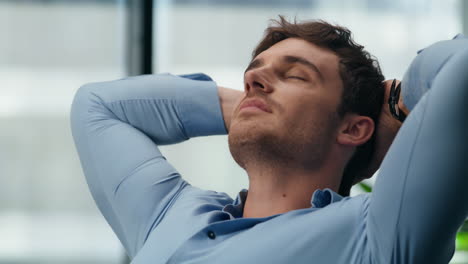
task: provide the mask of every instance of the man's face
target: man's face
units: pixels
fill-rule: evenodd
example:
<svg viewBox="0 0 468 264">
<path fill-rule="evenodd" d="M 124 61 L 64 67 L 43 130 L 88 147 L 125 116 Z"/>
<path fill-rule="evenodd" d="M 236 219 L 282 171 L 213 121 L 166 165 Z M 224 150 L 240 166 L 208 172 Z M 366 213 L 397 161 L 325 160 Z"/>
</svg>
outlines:
<svg viewBox="0 0 468 264">
<path fill-rule="evenodd" d="M 339 59 L 333 52 L 297 38 L 289 38 L 274 45 L 257 56 L 249 65 L 244 75 L 244 95 L 233 112 L 229 133 L 229 144 L 232 155 L 241 167 L 245 167 L 247 162 L 256 158 L 275 159 L 291 162 L 296 161 L 301 166 L 309 166 L 316 167 L 320 165 L 330 146 L 334 142 L 339 119 L 336 111 L 341 101 L 342 89 L 342 83 L 339 73 Z"/>
</svg>

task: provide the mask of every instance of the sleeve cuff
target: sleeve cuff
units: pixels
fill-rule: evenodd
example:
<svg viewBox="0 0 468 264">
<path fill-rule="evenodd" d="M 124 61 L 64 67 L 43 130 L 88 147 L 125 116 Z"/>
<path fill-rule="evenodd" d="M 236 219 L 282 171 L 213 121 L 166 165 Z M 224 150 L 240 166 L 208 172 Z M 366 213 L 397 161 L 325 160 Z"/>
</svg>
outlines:
<svg viewBox="0 0 468 264">
<path fill-rule="evenodd" d="M 179 78 L 186 78 L 191 79 L 192 85 L 190 85 L 190 89 L 187 89 L 185 95 L 182 95 L 184 103 L 180 104 L 181 119 L 188 137 L 192 137 L 214 135 L 222 135 L 227 133 L 223 117 L 219 98 L 217 88 L 217 84 L 206 75 L 202 74 L 192 74 L 190 75 L 179 76 Z"/>
</svg>

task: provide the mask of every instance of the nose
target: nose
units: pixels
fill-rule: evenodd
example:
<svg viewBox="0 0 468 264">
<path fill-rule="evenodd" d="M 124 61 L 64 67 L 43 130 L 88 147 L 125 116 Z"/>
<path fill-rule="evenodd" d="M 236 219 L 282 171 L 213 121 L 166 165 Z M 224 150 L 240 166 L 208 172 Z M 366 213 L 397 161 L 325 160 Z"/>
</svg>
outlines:
<svg viewBox="0 0 468 264">
<path fill-rule="evenodd" d="M 253 69 L 255 70 L 250 70 L 245 73 L 244 80 L 244 88 L 246 93 L 260 91 L 266 93 L 270 93 L 274 90 L 272 86 L 265 75 L 266 75 L 266 73 L 259 69 Z"/>
</svg>

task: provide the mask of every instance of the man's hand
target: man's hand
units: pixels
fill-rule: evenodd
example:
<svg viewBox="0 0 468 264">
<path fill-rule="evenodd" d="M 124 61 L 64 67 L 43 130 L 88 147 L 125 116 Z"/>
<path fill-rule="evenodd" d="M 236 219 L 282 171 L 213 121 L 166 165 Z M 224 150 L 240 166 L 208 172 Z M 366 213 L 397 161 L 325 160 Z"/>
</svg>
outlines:
<svg viewBox="0 0 468 264">
<path fill-rule="evenodd" d="M 229 129 L 231 121 L 232 114 L 235 108 L 238 104 L 240 99 L 242 98 L 243 92 L 236 90 L 228 88 L 218 86 L 218 93 L 220 100 L 221 107 L 224 120 L 226 129 L 229 133 Z"/>
<path fill-rule="evenodd" d="M 385 95 L 383 104 L 381 112 L 376 130 L 376 134 L 375 151 L 371 161 L 369 165 L 363 171 L 359 172 L 357 177 L 355 179 L 354 184 L 359 182 L 362 180 L 372 177 L 375 172 L 377 171 L 380 166 L 382 161 L 386 154 L 397 133 L 402 125 L 402 123 L 391 115 L 389 108 L 388 101 L 389 98 L 391 85 L 393 80 L 388 80 L 384 82 L 385 84 Z M 404 104 L 401 96 L 398 104 L 401 110 L 407 115 L 409 114 L 409 111 Z M 399 81 L 395 84 L 398 85 Z"/>
</svg>

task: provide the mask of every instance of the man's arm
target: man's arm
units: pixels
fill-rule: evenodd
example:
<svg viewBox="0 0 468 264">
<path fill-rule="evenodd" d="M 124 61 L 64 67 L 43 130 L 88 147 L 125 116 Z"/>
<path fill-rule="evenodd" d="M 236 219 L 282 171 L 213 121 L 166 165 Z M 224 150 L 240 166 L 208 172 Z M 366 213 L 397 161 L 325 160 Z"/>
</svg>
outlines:
<svg viewBox="0 0 468 264">
<path fill-rule="evenodd" d="M 89 84 L 81 87 L 75 96 L 71 111 L 71 125 L 73 137 L 90 190 L 99 208 L 121 241 L 129 255 L 133 257 L 143 245 L 149 234 L 158 224 L 182 191 L 190 186 L 166 160 L 156 145 L 177 143 L 193 137 L 226 133 L 216 83 L 209 81 L 197 81 L 166 74 L 134 77 L 115 81 Z"/>
<path fill-rule="evenodd" d="M 419 100 L 397 135 L 384 160 L 373 193 L 367 217 L 368 234 L 372 263 L 448 263 L 454 252 L 454 241 L 457 230 L 468 214 L 468 194 L 466 190 L 468 183 L 468 157 L 467 153 L 468 143 L 468 129 L 466 99 L 468 95 L 468 77 L 465 72 L 468 67 L 468 46 L 459 46 L 458 50 L 440 62 L 432 61 L 438 68 L 436 75 L 430 82 L 432 86 Z M 427 77 L 420 66 L 413 63 L 409 70 L 415 72 L 415 78 Z M 437 49 L 428 48 L 415 61 L 421 60 L 421 56 L 429 56 L 433 52 L 440 54 Z M 412 86 L 403 86 L 403 89 L 417 89 Z"/>
</svg>

